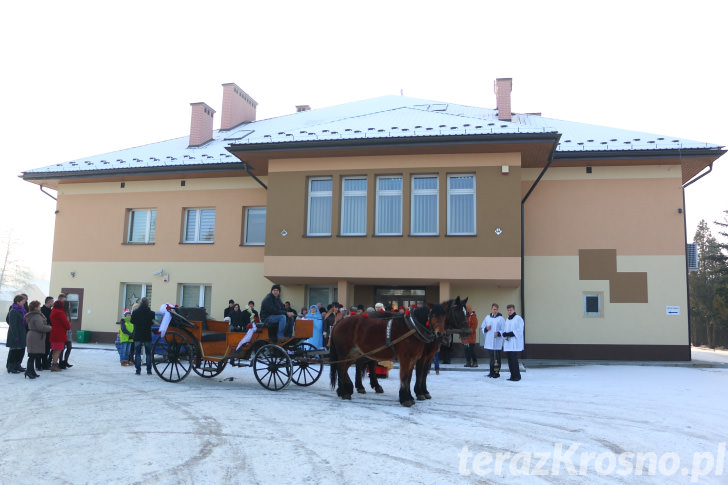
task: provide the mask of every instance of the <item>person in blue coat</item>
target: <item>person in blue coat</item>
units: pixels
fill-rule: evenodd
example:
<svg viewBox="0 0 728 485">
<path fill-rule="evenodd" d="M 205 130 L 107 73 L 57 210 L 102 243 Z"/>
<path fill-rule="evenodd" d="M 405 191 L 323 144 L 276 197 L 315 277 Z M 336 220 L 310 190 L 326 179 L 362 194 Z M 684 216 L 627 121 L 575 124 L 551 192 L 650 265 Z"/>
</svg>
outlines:
<svg viewBox="0 0 728 485">
<path fill-rule="evenodd" d="M 309 343 L 318 349 L 323 348 L 323 321 L 322 316 L 317 306 L 318 305 L 311 305 L 307 314 L 306 318 L 313 321 L 313 336 L 305 341 Z"/>
</svg>

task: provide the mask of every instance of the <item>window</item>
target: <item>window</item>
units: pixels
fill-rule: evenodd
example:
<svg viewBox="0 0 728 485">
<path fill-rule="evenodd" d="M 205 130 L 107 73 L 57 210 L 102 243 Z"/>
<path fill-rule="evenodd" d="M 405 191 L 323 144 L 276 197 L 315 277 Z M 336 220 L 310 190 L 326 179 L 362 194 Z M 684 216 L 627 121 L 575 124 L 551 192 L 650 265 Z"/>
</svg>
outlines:
<svg viewBox="0 0 728 485">
<path fill-rule="evenodd" d="M 341 222 L 341 234 L 347 236 L 353 236 L 366 235 L 367 181 L 366 177 L 349 177 L 342 180 L 342 199 Z"/>
<path fill-rule="evenodd" d="M 186 307 L 194 307 L 205 308 L 207 313 L 210 314 L 211 308 L 210 304 L 211 302 L 211 286 L 195 284 L 182 284 L 180 287 L 180 298 L 181 306 Z"/>
<path fill-rule="evenodd" d="M 326 178 L 313 178 L 309 179 L 308 211 L 307 232 L 307 236 L 331 236 L 332 204 L 332 179 L 328 177 Z"/>
<path fill-rule="evenodd" d="M 476 229 L 475 176 L 471 174 L 466 174 L 462 175 L 448 175 L 448 198 L 447 213 L 448 235 L 476 235 Z"/>
<path fill-rule="evenodd" d="M 187 209 L 185 215 L 184 243 L 214 243 L 214 238 L 215 214 L 215 209 Z"/>
<path fill-rule="evenodd" d="M 439 231 L 438 224 L 438 217 L 439 183 L 436 175 L 430 175 L 426 176 L 415 176 L 412 178 L 411 227 L 410 231 L 412 235 L 437 235 Z"/>
<path fill-rule="evenodd" d="M 136 283 L 125 283 L 123 290 L 122 311 L 127 307 L 130 311 L 134 304 L 139 302 L 144 297 L 148 298 L 150 302 L 150 306 L 151 308 L 152 294 L 152 284 Z"/>
<path fill-rule="evenodd" d="M 402 176 L 383 176 L 377 178 L 376 209 L 375 235 L 402 235 Z"/>
<path fill-rule="evenodd" d="M 324 304 L 324 307 L 332 302 L 337 301 L 338 290 L 337 286 L 330 286 L 310 285 L 308 288 L 308 300 L 307 308 L 320 302 Z"/>
<path fill-rule="evenodd" d="M 266 211 L 266 207 L 251 207 L 245 209 L 244 238 L 244 245 L 264 245 L 265 241 Z"/>
<path fill-rule="evenodd" d="M 155 239 L 156 219 L 156 210 L 146 209 L 144 210 L 134 209 L 129 210 L 127 243 L 146 244 L 154 243 Z"/>
<path fill-rule="evenodd" d="M 584 316 L 589 317 L 602 317 L 602 293 L 584 293 Z"/>
</svg>

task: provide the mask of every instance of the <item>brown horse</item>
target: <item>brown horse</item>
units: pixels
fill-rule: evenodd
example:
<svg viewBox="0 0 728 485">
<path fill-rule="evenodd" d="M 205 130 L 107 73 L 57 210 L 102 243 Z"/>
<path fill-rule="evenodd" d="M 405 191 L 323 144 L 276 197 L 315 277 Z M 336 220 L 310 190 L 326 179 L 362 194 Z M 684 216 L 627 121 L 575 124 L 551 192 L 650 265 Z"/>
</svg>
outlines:
<svg viewBox="0 0 728 485">
<path fill-rule="evenodd" d="M 398 360 L 400 368 L 400 383 L 399 400 L 402 405 L 408 407 L 414 405 L 415 400 L 410 391 L 411 377 L 417 360 L 421 357 L 426 344 L 444 335 L 446 313 L 442 305 L 435 305 L 431 308 L 417 308 L 403 314 L 392 315 L 388 318 L 352 315 L 342 320 L 332 329 L 330 347 L 331 387 L 335 388 L 338 380 L 337 394 L 343 399 L 351 399 L 354 387 L 348 373 L 349 367 L 362 357 L 374 360 Z"/>
<path fill-rule="evenodd" d="M 427 377 L 431 364 L 440 348 L 440 339 L 436 339 L 424 346 L 423 353 L 415 365 L 415 371 L 416 375 L 414 389 L 417 400 L 431 399 L 431 395 L 427 389 L 426 384 Z M 468 298 L 461 300 L 459 296 L 455 299 L 449 300 L 441 304 L 446 313 L 445 324 L 445 329 L 456 332 L 468 327 L 466 306 Z M 359 393 L 365 393 L 361 380 L 361 375 L 365 366 L 369 366 L 370 386 L 378 393 L 384 392 L 383 391 L 373 370 L 375 362 L 364 358 L 357 361 L 356 387 Z M 446 333 L 442 338 L 450 338 Z"/>
</svg>

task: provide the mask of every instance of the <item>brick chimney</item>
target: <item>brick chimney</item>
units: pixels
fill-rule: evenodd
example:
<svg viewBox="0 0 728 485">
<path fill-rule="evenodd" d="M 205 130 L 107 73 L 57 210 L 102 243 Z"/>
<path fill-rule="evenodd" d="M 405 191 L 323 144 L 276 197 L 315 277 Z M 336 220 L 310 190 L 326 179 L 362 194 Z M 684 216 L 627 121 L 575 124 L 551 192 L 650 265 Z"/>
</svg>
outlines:
<svg viewBox="0 0 728 485">
<path fill-rule="evenodd" d="M 511 110 L 511 102 L 512 78 L 497 78 L 494 83 L 494 91 L 496 96 L 498 119 L 502 121 L 512 121 Z"/>
<path fill-rule="evenodd" d="M 212 139 L 213 127 L 213 119 L 215 111 L 204 102 L 198 102 L 196 103 L 191 103 L 192 110 L 190 134 L 189 139 L 189 147 L 197 147 L 206 143 Z"/>
<path fill-rule="evenodd" d="M 234 83 L 222 84 L 223 88 L 223 98 L 220 130 L 229 130 L 244 122 L 250 122 L 255 121 L 257 102 Z"/>
</svg>

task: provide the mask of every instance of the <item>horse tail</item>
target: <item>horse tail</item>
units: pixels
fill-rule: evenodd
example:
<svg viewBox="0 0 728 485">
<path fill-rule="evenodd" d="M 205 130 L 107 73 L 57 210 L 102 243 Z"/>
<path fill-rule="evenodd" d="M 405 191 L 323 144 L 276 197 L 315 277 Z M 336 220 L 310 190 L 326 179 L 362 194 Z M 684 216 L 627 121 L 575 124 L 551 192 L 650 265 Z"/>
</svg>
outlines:
<svg viewBox="0 0 728 485">
<path fill-rule="evenodd" d="M 336 388 L 337 380 L 337 368 L 338 364 L 334 363 L 329 365 L 330 369 L 330 380 L 331 388 L 334 389 Z M 334 362 L 338 361 L 338 355 L 337 355 L 335 343 L 333 338 L 330 339 L 329 356 L 329 361 Z"/>
</svg>

